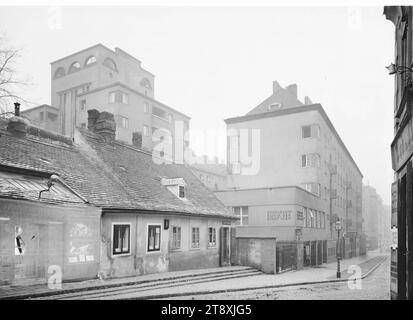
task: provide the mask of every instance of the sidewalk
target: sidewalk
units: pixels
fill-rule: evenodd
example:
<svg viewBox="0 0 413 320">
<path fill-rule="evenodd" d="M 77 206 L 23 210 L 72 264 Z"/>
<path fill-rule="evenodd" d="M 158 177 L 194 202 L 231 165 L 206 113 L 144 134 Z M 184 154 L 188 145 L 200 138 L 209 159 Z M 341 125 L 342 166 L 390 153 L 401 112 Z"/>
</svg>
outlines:
<svg viewBox="0 0 413 320">
<path fill-rule="evenodd" d="M 264 274 L 251 272 L 252 268 L 239 266 L 216 268 L 212 269 L 190 270 L 146 275 L 128 278 L 104 280 L 95 280 L 67 283 L 62 283 L 62 289 L 56 290 L 49 290 L 46 285 L 24 286 L 0 286 L 0 299 L 19 299 L 31 297 L 45 297 L 60 294 L 65 294 L 83 291 L 88 292 L 110 288 L 119 288 L 147 283 L 153 285 L 153 289 L 123 293 L 121 290 L 114 295 L 106 295 L 103 299 L 140 299 L 163 298 L 196 294 L 204 294 L 247 290 L 254 289 L 269 288 L 327 282 L 346 281 L 350 275 L 346 270 L 353 265 L 357 265 L 361 267 L 362 279 L 387 259 L 388 255 L 370 251 L 366 256 L 349 259 L 341 260 L 342 279 L 336 279 L 336 262 L 322 265 L 318 267 L 292 271 L 280 274 Z M 233 274 L 237 277 L 225 279 L 191 283 L 183 278 L 194 278 L 209 275 L 217 277 L 224 274 Z M 167 281 L 177 279 L 178 285 L 157 287 L 160 281 Z M 178 283 L 181 277 L 183 283 Z"/>
</svg>

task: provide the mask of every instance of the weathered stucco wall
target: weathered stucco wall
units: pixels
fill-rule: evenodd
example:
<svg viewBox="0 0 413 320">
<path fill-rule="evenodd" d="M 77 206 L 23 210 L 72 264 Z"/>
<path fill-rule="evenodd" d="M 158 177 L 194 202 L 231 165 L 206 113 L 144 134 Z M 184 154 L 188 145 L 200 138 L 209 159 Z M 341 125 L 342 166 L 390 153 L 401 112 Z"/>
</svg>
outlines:
<svg viewBox="0 0 413 320">
<path fill-rule="evenodd" d="M 95 278 L 97 274 L 100 257 L 99 249 L 100 227 L 100 209 L 89 206 L 74 206 L 58 205 L 29 201 L 6 199 L 0 199 L 0 283 L 18 283 L 47 282 L 48 276 L 55 275 L 61 272 L 63 281 L 67 280 Z M 16 227 L 22 229 L 21 238 L 24 242 L 24 250 L 22 255 L 15 248 Z"/>
<path fill-rule="evenodd" d="M 115 277 L 132 276 L 153 273 L 191 269 L 206 268 L 219 266 L 219 231 L 222 224 L 222 219 L 212 219 L 197 217 L 178 216 L 147 214 L 131 214 L 107 213 L 102 219 L 101 260 L 100 274 L 104 277 Z M 113 223 L 130 223 L 131 227 L 130 249 L 130 253 L 120 256 L 112 255 L 112 233 Z M 160 251 L 150 252 L 147 249 L 148 225 L 161 225 L 161 234 Z M 181 227 L 181 249 L 175 249 L 171 248 L 173 226 Z M 199 227 L 200 239 L 200 248 L 191 248 L 191 227 Z M 216 227 L 216 247 L 208 247 L 208 227 Z M 164 219 L 169 220 L 169 228 L 165 230 L 164 225 Z"/>
</svg>

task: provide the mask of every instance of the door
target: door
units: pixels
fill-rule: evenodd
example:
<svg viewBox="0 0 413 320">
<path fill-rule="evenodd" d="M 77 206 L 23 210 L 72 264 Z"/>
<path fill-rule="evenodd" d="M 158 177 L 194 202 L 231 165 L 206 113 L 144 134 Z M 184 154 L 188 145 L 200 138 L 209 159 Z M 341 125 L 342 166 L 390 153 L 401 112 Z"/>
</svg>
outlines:
<svg viewBox="0 0 413 320">
<path fill-rule="evenodd" d="M 323 242 L 323 263 L 327 263 L 327 242 L 325 239 Z"/>
<path fill-rule="evenodd" d="M 220 266 L 229 266 L 230 264 L 230 231 L 229 227 L 221 227 L 220 232 Z"/>
</svg>

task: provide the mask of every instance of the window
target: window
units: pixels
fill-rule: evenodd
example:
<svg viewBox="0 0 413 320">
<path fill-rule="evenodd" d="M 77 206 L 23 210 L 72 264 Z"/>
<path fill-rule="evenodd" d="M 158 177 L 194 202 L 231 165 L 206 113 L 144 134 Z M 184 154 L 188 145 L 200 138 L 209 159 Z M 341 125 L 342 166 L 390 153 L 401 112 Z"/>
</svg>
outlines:
<svg viewBox="0 0 413 320">
<path fill-rule="evenodd" d="M 301 156 L 302 160 L 302 167 L 320 167 L 320 155 L 318 154 L 307 154 Z"/>
<path fill-rule="evenodd" d="M 121 103 L 128 104 L 128 94 L 118 90 L 119 91 L 114 91 L 109 93 L 109 99 L 110 103 Z"/>
<path fill-rule="evenodd" d="M 144 102 L 144 112 L 147 113 L 149 112 L 149 104 L 146 102 Z"/>
<path fill-rule="evenodd" d="M 128 129 L 129 127 L 129 123 L 128 118 L 118 115 L 114 118 L 116 118 L 116 125 L 121 128 Z"/>
<path fill-rule="evenodd" d="M 308 226 L 307 223 L 307 208 L 305 207 L 303 207 L 303 227 L 307 227 Z"/>
<path fill-rule="evenodd" d="M 69 73 L 72 73 L 80 70 L 81 68 L 80 64 L 79 62 L 76 62 L 72 63 L 72 64 L 69 69 Z"/>
<path fill-rule="evenodd" d="M 65 76 L 65 72 L 64 68 L 60 67 L 55 71 L 55 79 L 58 78 Z"/>
<path fill-rule="evenodd" d="M 144 125 L 143 128 L 143 132 L 144 136 L 148 136 L 149 134 L 149 130 L 148 126 Z"/>
<path fill-rule="evenodd" d="M 165 111 L 155 106 L 152 106 L 152 113 L 153 115 L 161 118 L 167 120 L 167 116 Z"/>
<path fill-rule="evenodd" d="M 192 248 L 198 248 L 200 247 L 199 236 L 200 235 L 199 231 L 199 227 L 192 227 L 191 247 Z"/>
<path fill-rule="evenodd" d="M 157 225 L 148 225 L 148 251 L 160 251 L 161 231 L 161 226 Z"/>
<path fill-rule="evenodd" d="M 96 63 L 97 59 L 95 58 L 97 57 L 91 56 L 87 58 L 85 64 L 85 66 L 88 66 L 93 64 Z"/>
<path fill-rule="evenodd" d="M 302 126 L 302 138 L 320 138 L 320 129 L 318 125 L 310 125 L 306 126 Z"/>
<path fill-rule="evenodd" d="M 148 89 L 152 89 L 150 81 L 146 78 L 143 78 L 140 83 L 141 85 L 142 86 Z"/>
<path fill-rule="evenodd" d="M 321 187 L 319 183 L 305 183 L 301 185 L 303 186 L 302 187 L 308 191 L 318 196 L 320 196 L 320 193 Z"/>
<path fill-rule="evenodd" d="M 314 219 L 315 221 L 314 211 L 311 209 L 309 209 L 310 222 L 309 227 L 314 228 L 315 226 Z"/>
<path fill-rule="evenodd" d="M 242 206 L 244 207 L 233 207 L 234 214 L 238 216 L 239 220 L 239 225 L 248 225 L 248 207 L 246 206 Z"/>
<path fill-rule="evenodd" d="M 42 121 L 44 120 L 44 112 L 43 111 L 39 113 L 39 120 Z"/>
<path fill-rule="evenodd" d="M 181 198 L 185 198 L 185 187 L 183 186 L 179 186 L 179 197 Z"/>
<path fill-rule="evenodd" d="M 113 227 L 113 255 L 124 254 L 129 254 L 130 252 L 130 224 L 114 224 Z"/>
<path fill-rule="evenodd" d="M 216 228 L 210 227 L 209 226 L 208 231 L 209 236 L 208 239 L 209 239 L 208 243 L 208 247 L 216 247 Z"/>
<path fill-rule="evenodd" d="M 181 247 L 181 227 L 173 226 L 172 229 L 172 241 L 171 248 L 174 249 L 180 249 Z"/>
<path fill-rule="evenodd" d="M 58 116 L 57 114 L 49 112 L 47 112 L 47 119 L 51 121 L 56 121 Z"/>
<path fill-rule="evenodd" d="M 281 103 L 273 103 L 268 106 L 268 110 L 273 110 L 280 109 L 281 107 Z"/>
<path fill-rule="evenodd" d="M 80 103 L 80 110 L 84 110 L 86 106 L 86 100 L 81 100 Z"/>
<path fill-rule="evenodd" d="M 104 65 L 112 70 L 117 72 L 117 68 L 115 63 L 112 59 L 108 58 L 105 58 L 104 63 L 103 61 L 103 65 Z"/>
</svg>

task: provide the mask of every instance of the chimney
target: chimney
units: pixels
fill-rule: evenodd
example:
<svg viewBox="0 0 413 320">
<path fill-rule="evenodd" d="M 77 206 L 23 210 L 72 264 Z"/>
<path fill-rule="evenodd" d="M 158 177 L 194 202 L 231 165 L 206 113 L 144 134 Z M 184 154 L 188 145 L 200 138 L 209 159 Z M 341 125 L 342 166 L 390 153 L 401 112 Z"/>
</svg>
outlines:
<svg viewBox="0 0 413 320">
<path fill-rule="evenodd" d="M 292 84 L 288 86 L 285 89 L 292 95 L 296 98 L 297 98 L 298 89 L 297 84 Z"/>
<path fill-rule="evenodd" d="M 276 80 L 274 80 L 273 83 L 273 94 L 280 90 L 281 88 L 282 90 L 282 88 Z"/>
<path fill-rule="evenodd" d="M 14 103 L 15 109 L 15 114 L 13 115 L 17 116 L 20 116 L 20 103 L 16 102 Z"/>
<path fill-rule="evenodd" d="M 102 137 L 106 142 L 111 143 L 115 141 L 116 131 L 116 125 L 113 114 L 108 112 L 101 112 L 98 118 L 95 123 L 94 128 L 94 132 Z"/>
<path fill-rule="evenodd" d="M 307 105 L 313 104 L 313 103 L 309 97 L 307 96 L 305 96 L 304 101 L 305 99 L 304 104 Z"/>
<path fill-rule="evenodd" d="M 7 127 L 7 130 L 17 137 L 22 137 L 26 136 L 28 125 L 29 127 L 29 121 L 26 119 L 20 116 L 20 103 L 16 102 L 15 104 L 14 102 L 15 110 L 15 115 L 9 119 Z"/>
<path fill-rule="evenodd" d="M 92 132 L 95 132 L 95 127 L 97 119 L 98 120 L 100 112 L 98 110 L 94 109 L 91 109 L 87 111 L 88 113 L 88 130 Z"/>
</svg>

